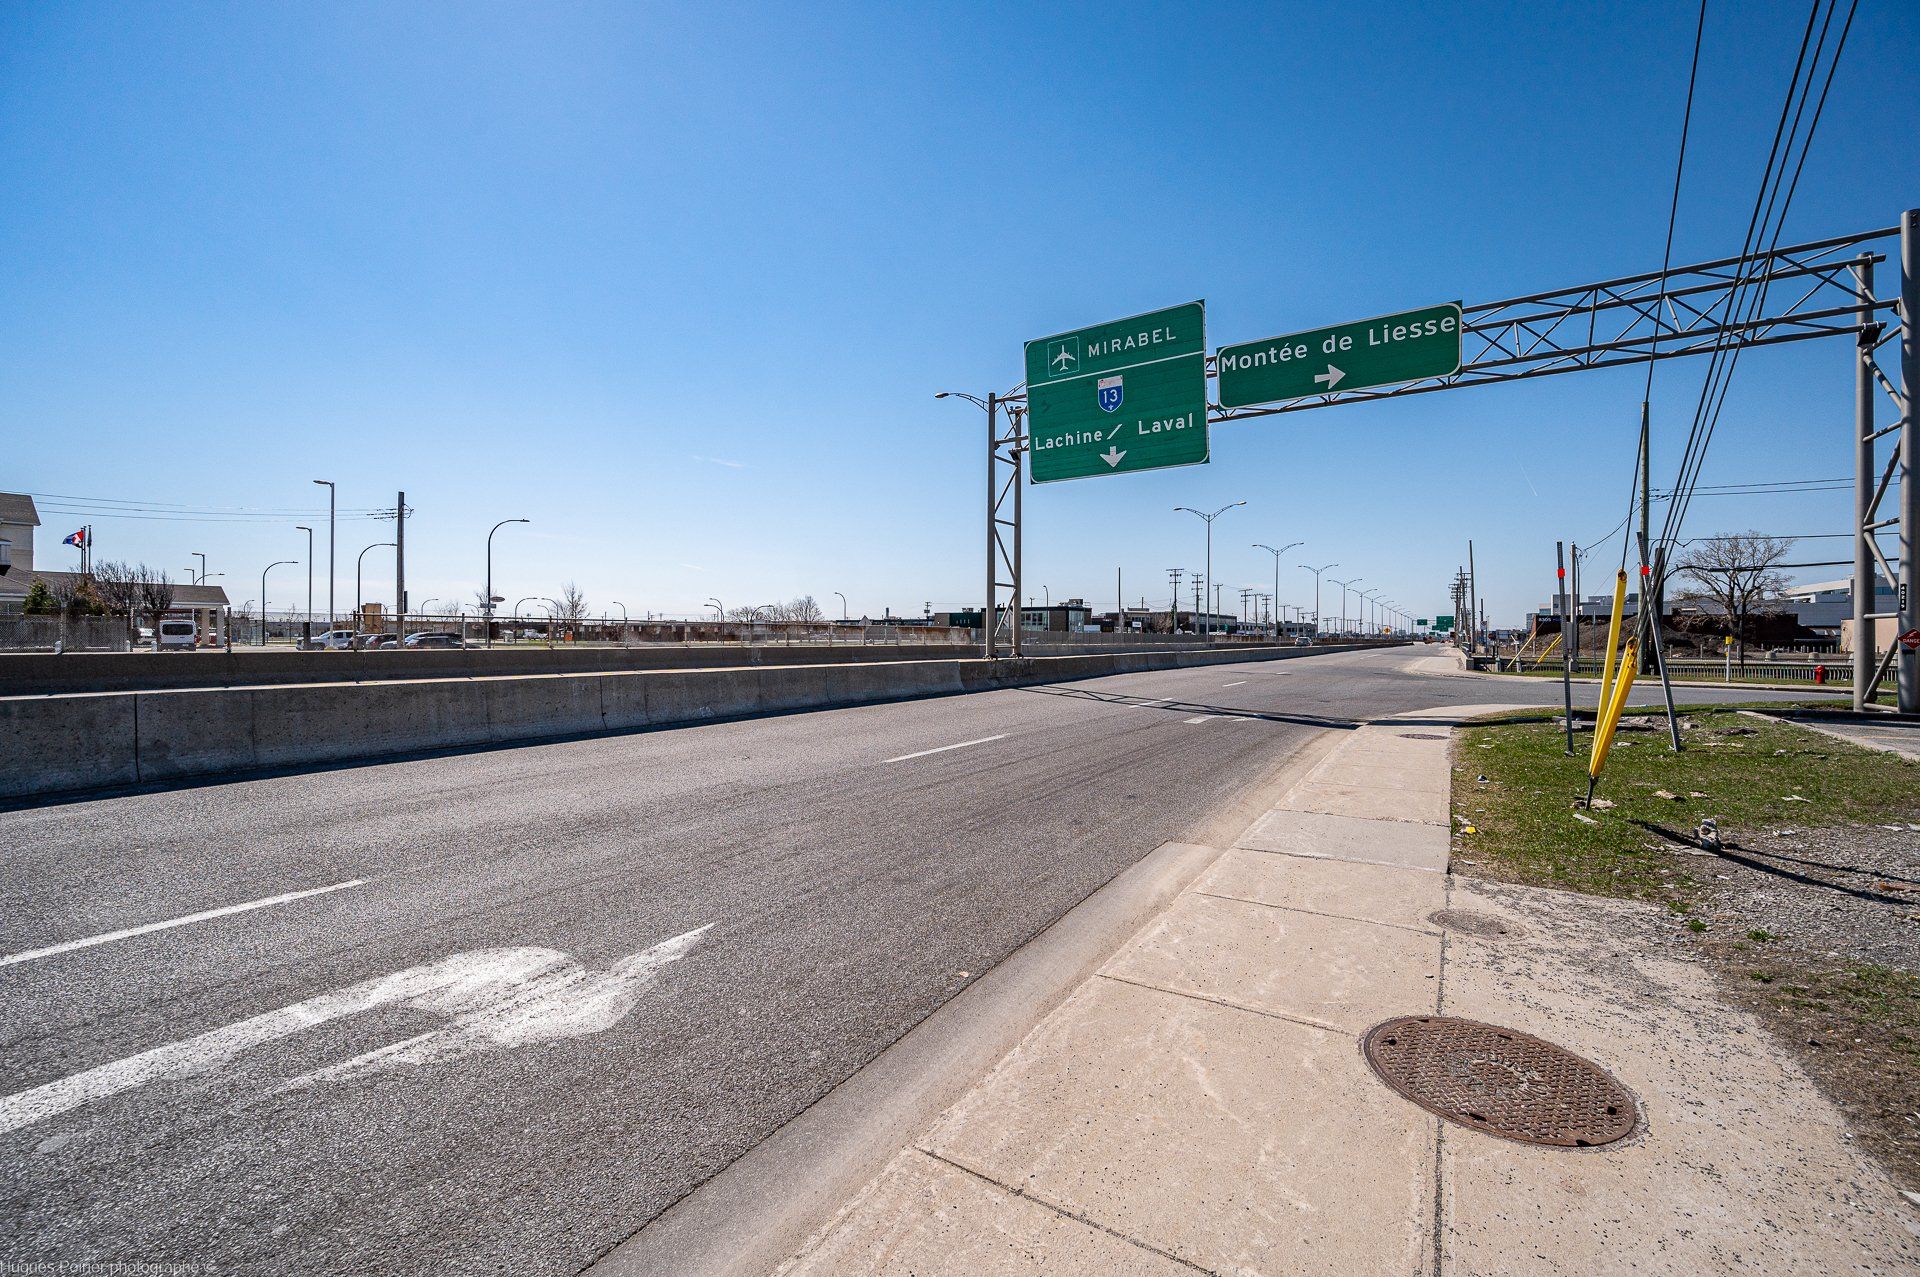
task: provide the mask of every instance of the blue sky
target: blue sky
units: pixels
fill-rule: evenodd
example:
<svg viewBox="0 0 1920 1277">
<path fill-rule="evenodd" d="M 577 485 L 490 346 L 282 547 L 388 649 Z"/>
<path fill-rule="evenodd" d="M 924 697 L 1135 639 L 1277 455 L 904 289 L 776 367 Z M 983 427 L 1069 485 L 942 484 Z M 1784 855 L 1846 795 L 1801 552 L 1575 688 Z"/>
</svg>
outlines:
<svg viewBox="0 0 1920 1277">
<path fill-rule="evenodd" d="M 511 600 L 577 582 L 595 604 L 671 613 L 843 590 L 855 613 L 979 604 L 984 468 L 977 411 L 934 392 L 1012 387 L 1025 338 L 1205 297 L 1211 346 L 1456 298 L 1472 302 L 1658 268 L 1694 19 L 1692 5 L 1403 5 L 42 5 L 0 0 L 0 489 L 275 513 L 207 522 L 49 513 L 39 549 L 48 567 L 69 524 L 95 523 L 99 553 L 177 569 L 205 550 L 236 603 L 254 597 L 266 562 L 301 557 L 318 477 L 338 480 L 343 509 L 383 508 L 407 490 L 412 598 L 472 597 L 495 519 L 529 517 L 497 538 L 496 588 Z M 1215 578 L 1231 588 L 1271 581 L 1271 561 L 1249 544 L 1307 541 L 1281 574 L 1287 602 L 1310 600 L 1312 578 L 1291 564 L 1335 562 L 1423 616 L 1435 611 L 1471 536 L 1494 617 L 1510 622 L 1549 590 L 1553 539 L 1593 540 L 1622 516 L 1643 372 L 1624 369 L 1215 427 L 1210 466 L 1029 490 L 1028 592 L 1112 603 L 1117 568 L 1129 597 L 1165 602 L 1167 568 L 1202 564 L 1201 525 L 1171 507 L 1249 501 L 1216 524 Z M 1920 9 L 1898 0 L 1865 0 L 1789 222 L 1790 241 L 1886 225 L 1916 200 L 1911 83 Z M 1738 249 L 1806 7 L 1717 3 L 1711 9 L 1675 261 Z M 1745 357 L 1703 480 L 1718 483 L 1850 474 L 1851 351 L 1825 340 Z M 1844 492 L 1696 500 L 1688 531 L 1840 532 L 1851 505 Z M 1665 363 L 1655 387 L 1656 480 L 1675 467 L 1701 369 Z M 354 554 L 392 526 L 351 517 L 340 524 L 340 596 L 352 598 Z M 390 559 L 366 556 L 369 596 L 390 592 Z"/>
</svg>

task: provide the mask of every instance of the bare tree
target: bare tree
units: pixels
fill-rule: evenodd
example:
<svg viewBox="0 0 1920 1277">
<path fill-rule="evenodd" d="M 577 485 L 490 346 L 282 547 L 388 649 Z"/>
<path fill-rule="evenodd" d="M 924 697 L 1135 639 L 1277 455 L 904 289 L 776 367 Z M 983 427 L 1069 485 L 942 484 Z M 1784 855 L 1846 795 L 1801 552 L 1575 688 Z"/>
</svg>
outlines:
<svg viewBox="0 0 1920 1277">
<path fill-rule="evenodd" d="M 1790 552 L 1794 539 L 1772 537 L 1753 531 L 1709 538 L 1695 543 L 1677 564 L 1677 571 L 1693 583 L 1682 593 L 1682 600 L 1723 617 L 1737 645 L 1740 667 L 1744 671 L 1747 621 L 1754 615 L 1778 612 L 1788 577 L 1774 567 Z"/>
<path fill-rule="evenodd" d="M 587 598 L 574 582 L 568 582 L 563 588 L 558 598 L 554 600 L 557 607 L 556 616 L 561 622 L 577 623 L 584 620 L 588 614 L 588 603 Z"/>
<path fill-rule="evenodd" d="M 154 571 L 142 563 L 136 570 L 139 609 L 157 629 L 159 617 L 171 608 L 175 594 L 175 588 L 167 573 Z"/>
<path fill-rule="evenodd" d="M 92 571 L 92 592 L 107 613 L 123 617 L 130 632 L 134 628 L 140 597 L 140 577 L 136 568 L 121 561 L 104 561 L 94 564 Z"/>
<path fill-rule="evenodd" d="M 51 579 L 48 590 L 57 613 L 64 617 L 79 616 L 98 606 L 90 588 L 91 580 L 76 574 L 63 573 Z"/>
<path fill-rule="evenodd" d="M 812 624 L 825 619 L 825 612 L 810 594 L 796 597 L 783 605 L 778 605 L 777 619 Z"/>
</svg>

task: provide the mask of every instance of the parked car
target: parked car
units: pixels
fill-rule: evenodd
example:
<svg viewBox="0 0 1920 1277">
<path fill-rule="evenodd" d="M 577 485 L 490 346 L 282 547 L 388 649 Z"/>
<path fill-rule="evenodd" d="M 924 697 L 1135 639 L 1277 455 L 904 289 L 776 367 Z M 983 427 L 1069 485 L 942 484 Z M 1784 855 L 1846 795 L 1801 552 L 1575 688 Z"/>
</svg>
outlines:
<svg viewBox="0 0 1920 1277">
<path fill-rule="evenodd" d="M 1312 639 L 1305 636 L 1299 636 L 1294 639 L 1293 646 L 1312 646 Z"/>
<path fill-rule="evenodd" d="M 415 649 L 438 648 L 463 648 L 467 645 L 459 635 L 449 632 L 421 632 L 406 636 L 404 646 Z"/>
<path fill-rule="evenodd" d="M 348 650 L 353 647 L 356 636 L 355 631 L 348 629 L 333 629 L 314 636 L 309 644 L 310 648 L 317 650 Z"/>
<path fill-rule="evenodd" d="M 385 633 L 361 633 L 354 636 L 352 646 L 356 649 L 368 649 L 398 646 L 398 640 L 393 634 Z"/>
<path fill-rule="evenodd" d="M 159 651 L 180 650 L 192 650 L 196 645 L 198 636 L 196 623 L 189 619 L 161 619 L 158 624 L 154 640 L 155 649 Z"/>
</svg>

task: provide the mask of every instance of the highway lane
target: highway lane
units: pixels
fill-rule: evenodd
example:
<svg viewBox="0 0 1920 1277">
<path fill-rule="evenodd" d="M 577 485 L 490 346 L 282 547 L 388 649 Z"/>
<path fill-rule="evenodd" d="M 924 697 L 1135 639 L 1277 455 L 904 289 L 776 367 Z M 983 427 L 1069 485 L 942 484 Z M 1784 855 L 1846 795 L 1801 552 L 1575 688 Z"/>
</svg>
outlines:
<svg viewBox="0 0 1920 1277">
<path fill-rule="evenodd" d="M 6 860 L 0 958 L 298 892 L 334 890 L 0 965 L 0 1133 L 9 1260 L 207 1262 L 222 1271 L 575 1272 L 801 1110 L 978 976 L 1161 841 L 1194 837 L 1320 733 L 1394 712 L 1462 701 L 1536 703 L 1557 688 L 1413 674 L 1403 652 L 1185 670 L 328 771 L 0 813 Z"/>
</svg>

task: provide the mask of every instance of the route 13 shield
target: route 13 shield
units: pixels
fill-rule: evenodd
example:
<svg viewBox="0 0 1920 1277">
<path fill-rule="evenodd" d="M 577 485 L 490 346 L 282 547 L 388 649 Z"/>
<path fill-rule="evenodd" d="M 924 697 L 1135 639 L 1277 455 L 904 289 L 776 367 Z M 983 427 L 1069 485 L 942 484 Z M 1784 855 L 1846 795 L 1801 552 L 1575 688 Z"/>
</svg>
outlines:
<svg viewBox="0 0 1920 1277">
<path fill-rule="evenodd" d="M 1119 374 L 1101 378 L 1097 382 L 1097 402 L 1102 409 L 1109 413 L 1117 411 L 1122 405 L 1124 394 L 1123 378 Z"/>
</svg>

